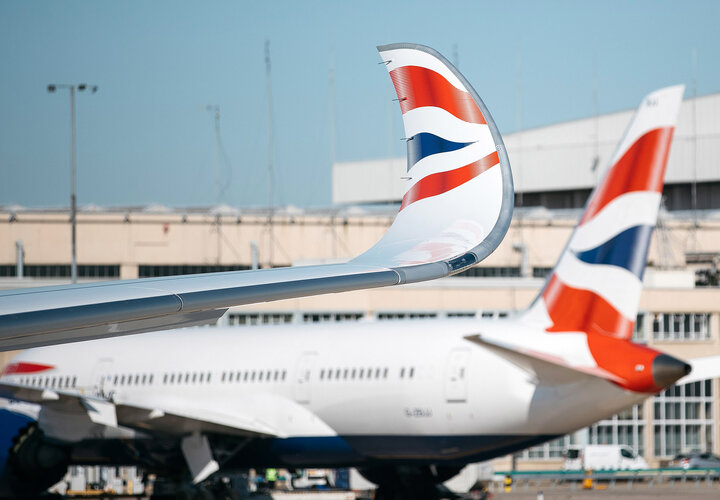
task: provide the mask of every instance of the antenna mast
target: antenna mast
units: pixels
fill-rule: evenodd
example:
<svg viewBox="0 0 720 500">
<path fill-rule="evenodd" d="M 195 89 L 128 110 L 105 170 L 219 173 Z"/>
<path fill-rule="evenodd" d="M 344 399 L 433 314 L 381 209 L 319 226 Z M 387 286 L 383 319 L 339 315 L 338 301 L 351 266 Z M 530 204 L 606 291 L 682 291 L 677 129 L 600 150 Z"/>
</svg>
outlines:
<svg viewBox="0 0 720 500">
<path fill-rule="evenodd" d="M 268 263 L 268 267 L 272 267 L 273 258 L 274 236 L 273 226 L 274 206 L 274 170 L 273 155 L 274 151 L 273 136 L 273 117 L 271 67 L 270 50 L 270 41 L 266 39 L 265 47 L 266 83 L 267 105 L 268 133 L 268 162 L 267 166 L 268 170 L 268 228 L 269 234 Z"/>
</svg>

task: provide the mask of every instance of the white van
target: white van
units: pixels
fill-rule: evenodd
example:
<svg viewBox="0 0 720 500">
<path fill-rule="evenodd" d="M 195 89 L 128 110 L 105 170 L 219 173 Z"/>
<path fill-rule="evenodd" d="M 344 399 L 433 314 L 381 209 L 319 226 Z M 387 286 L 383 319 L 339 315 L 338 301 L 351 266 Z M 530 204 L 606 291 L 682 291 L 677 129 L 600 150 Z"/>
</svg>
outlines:
<svg viewBox="0 0 720 500">
<path fill-rule="evenodd" d="M 644 458 L 640 456 L 630 447 L 626 445 L 578 445 L 568 447 L 564 452 L 564 457 L 563 470 L 636 470 L 647 469 L 648 465 Z"/>
</svg>

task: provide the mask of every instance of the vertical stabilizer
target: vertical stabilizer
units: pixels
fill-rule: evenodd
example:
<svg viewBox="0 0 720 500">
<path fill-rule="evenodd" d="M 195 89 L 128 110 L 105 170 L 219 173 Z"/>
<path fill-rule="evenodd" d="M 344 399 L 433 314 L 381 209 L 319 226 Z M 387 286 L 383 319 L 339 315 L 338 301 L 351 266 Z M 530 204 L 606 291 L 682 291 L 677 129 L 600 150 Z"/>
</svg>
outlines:
<svg viewBox="0 0 720 500">
<path fill-rule="evenodd" d="M 588 334 L 600 334 L 618 339 L 630 339 L 636 319 L 650 238 L 657 219 L 668 155 L 684 87 L 680 85 L 655 91 L 643 99 L 609 164 L 602 181 L 592 193 L 585 210 L 566 247 L 551 274 L 543 290 L 525 314 L 525 320 L 542 324 L 547 332 L 584 332 Z"/>
</svg>

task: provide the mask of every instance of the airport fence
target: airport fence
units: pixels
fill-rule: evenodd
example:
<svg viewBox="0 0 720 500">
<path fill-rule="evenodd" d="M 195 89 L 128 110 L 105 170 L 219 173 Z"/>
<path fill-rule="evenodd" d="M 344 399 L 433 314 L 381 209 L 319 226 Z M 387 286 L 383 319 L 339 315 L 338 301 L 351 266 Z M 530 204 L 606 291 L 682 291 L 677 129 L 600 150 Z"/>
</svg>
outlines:
<svg viewBox="0 0 720 500">
<path fill-rule="evenodd" d="M 506 483 L 508 477 L 512 479 L 512 487 L 529 490 L 531 486 L 547 485 L 551 487 L 563 484 L 569 484 L 572 489 L 581 488 L 593 488 L 599 485 L 604 489 L 610 489 L 620 487 L 631 489 L 636 485 L 673 487 L 677 484 L 686 485 L 690 483 L 697 487 L 705 486 L 709 488 L 720 485 L 720 468 L 703 468 L 693 469 L 671 468 L 659 468 L 655 469 L 631 470 L 562 471 L 509 471 L 505 472 L 495 471 L 492 487 L 502 489 Z"/>
</svg>

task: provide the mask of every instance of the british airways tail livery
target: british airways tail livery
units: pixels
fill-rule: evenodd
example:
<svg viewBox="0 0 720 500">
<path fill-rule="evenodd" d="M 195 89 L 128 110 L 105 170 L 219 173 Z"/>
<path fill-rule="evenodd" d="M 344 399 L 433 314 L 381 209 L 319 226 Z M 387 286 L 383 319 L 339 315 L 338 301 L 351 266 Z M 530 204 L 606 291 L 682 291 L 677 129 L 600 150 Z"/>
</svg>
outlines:
<svg viewBox="0 0 720 500">
<path fill-rule="evenodd" d="M 651 94 L 641 106 L 548 283 L 530 308 L 515 317 L 498 320 L 473 319 L 377 322 L 179 330 L 32 349 L 16 356 L 0 377 L 0 394 L 7 400 L 0 414 L 2 448 L 1 496 L 57 482 L 68 464 L 133 464 L 158 475 L 201 490 L 227 472 L 252 467 L 355 467 L 379 486 L 376 499 L 437 499 L 436 484 L 456 474 L 465 464 L 500 456 L 567 434 L 613 414 L 674 383 L 720 376 L 718 359 L 682 361 L 631 342 L 630 334 L 636 311 L 650 228 L 654 226 L 666 157 L 683 89 L 676 87 Z M 388 232 L 386 249 L 405 241 L 397 258 L 411 270 L 414 263 L 456 254 L 455 245 L 464 240 L 475 244 L 492 233 L 505 203 L 495 200 L 496 213 L 447 226 L 436 225 L 434 210 L 463 212 L 478 200 L 464 191 L 482 178 L 507 185 L 489 144 L 492 136 L 499 159 L 504 155 L 485 109 L 458 73 L 429 49 L 399 45 L 379 49 L 398 91 L 408 138 L 408 186 L 398 220 L 413 221 Z M 438 235 L 429 243 L 420 241 L 413 225 L 425 223 Z M 458 206 L 428 205 L 441 199 L 457 200 Z M 359 259 L 378 260 L 384 252 L 377 249 Z M 437 106 L 428 105 L 428 96 L 438 97 Z"/>
<path fill-rule="evenodd" d="M 461 272 L 487 257 L 501 242 L 510 224 L 513 207 L 513 187 L 509 161 L 500 135 L 482 101 L 460 73 L 433 49 L 417 45 L 399 44 L 379 48 L 396 87 L 408 136 L 408 187 L 399 213 L 385 236 L 371 249 L 347 263 L 132 280 L 6 291 L 0 291 L 0 351 L 100 338 L 215 322 L 231 306 L 304 296 L 402 284 L 438 278 Z"/>
</svg>

